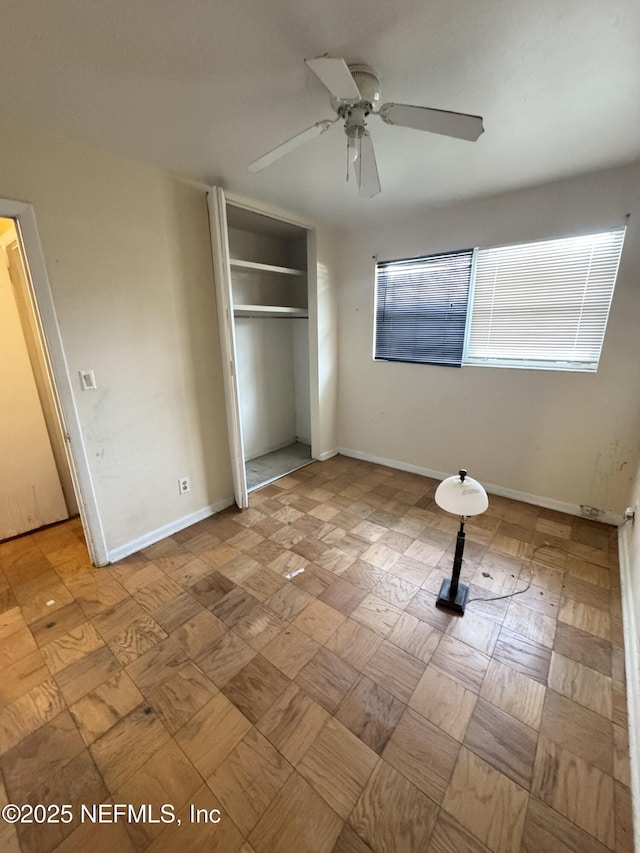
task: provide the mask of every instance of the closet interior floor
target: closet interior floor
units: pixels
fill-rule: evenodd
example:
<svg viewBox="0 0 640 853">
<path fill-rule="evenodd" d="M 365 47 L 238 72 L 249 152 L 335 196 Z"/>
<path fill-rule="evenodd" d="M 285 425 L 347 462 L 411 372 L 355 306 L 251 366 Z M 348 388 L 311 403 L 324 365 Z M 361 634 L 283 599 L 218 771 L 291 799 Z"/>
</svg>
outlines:
<svg viewBox="0 0 640 853">
<path fill-rule="evenodd" d="M 72 822 L 0 824 L 0 849 L 28 853 L 83 851 L 220 851 L 224 853 L 503 853 L 595 853 L 633 851 L 626 697 L 616 530 L 603 525 L 491 495 L 487 512 L 468 521 L 463 575 L 473 598 L 462 618 L 434 607 L 441 580 L 450 574 L 458 522 L 433 503 L 436 481 L 344 457 L 310 465 L 252 494 L 250 510 L 226 510 L 105 569 L 92 569 L 77 519 L 0 544 L 0 795 L 3 803 L 55 806 L 69 805 Z M 146 805 L 148 820 L 94 823 L 87 817 L 100 802 L 112 817 L 114 804 Z"/>
<path fill-rule="evenodd" d="M 270 483 L 309 464 L 313 461 L 311 455 L 311 449 L 309 445 L 299 442 L 295 442 L 287 446 L 247 461 L 245 465 L 248 491 L 252 491 Z"/>
</svg>

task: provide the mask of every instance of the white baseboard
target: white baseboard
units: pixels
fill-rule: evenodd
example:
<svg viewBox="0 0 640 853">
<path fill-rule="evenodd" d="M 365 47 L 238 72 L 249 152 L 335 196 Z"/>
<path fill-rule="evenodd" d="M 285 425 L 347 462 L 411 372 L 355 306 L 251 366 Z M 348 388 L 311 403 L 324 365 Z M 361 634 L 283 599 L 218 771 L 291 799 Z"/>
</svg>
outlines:
<svg viewBox="0 0 640 853">
<path fill-rule="evenodd" d="M 640 632 L 640 627 L 637 623 L 633 599 L 632 573 L 634 569 L 629 546 L 630 528 L 626 526 L 621 526 L 618 533 L 623 619 L 628 716 L 631 788 L 635 849 L 640 851 Z"/>
<path fill-rule="evenodd" d="M 155 543 L 191 525 L 203 520 L 235 503 L 234 497 L 229 497 L 173 521 L 161 527 L 151 531 L 108 552 L 109 563 L 114 563 Z"/>
<path fill-rule="evenodd" d="M 534 495 L 497 485 L 488 483 L 483 480 L 482 484 L 488 493 L 546 508 L 584 518 L 580 506 L 546 497 Z M 441 472 L 400 461 L 376 456 L 347 448 L 339 448 L 338 452 L 343 455 L 424 476 L 438 480 L 442 480 L 451 475 L 452 472 Z M 618 514 L 604 510 L 597 520 L 603 523 L 617 526 L 621 524 L 623 518 Z"/>
</svg>

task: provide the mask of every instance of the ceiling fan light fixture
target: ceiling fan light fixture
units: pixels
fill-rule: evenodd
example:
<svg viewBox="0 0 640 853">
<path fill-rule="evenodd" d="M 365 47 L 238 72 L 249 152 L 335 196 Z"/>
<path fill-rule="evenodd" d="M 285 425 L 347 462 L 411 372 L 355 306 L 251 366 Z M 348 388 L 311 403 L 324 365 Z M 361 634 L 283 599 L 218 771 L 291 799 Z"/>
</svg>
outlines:
<svg viewBox="0 0 640 853">
<path fill-rule="evenodd" d="M 351 163 L 355 164 L 357 160 L 359 155 L 358 146 L 358 142 L 356 138 L 352 136 L 349 136 L 347 144 L 348 158 Z"/>
<path fill-rule="evenodd" d="M 345 127 L 345 132 L 347 136 L 347 152 L 349 161 L 354 165 L 360 156 L 361 140 L 364 133 L 364 124 L 347 124 Z"/>
</svg>

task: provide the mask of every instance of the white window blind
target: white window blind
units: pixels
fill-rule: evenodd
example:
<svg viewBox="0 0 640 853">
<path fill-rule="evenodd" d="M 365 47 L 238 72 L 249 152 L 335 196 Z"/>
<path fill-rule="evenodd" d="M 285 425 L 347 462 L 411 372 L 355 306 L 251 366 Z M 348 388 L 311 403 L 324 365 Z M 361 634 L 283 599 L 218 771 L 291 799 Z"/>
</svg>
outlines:
<svg viewBox="0 0 640 853">
<path fill-rule="evenodd" d="M 376 359 L 461 367 L 465 334 L 470 275 L 473 250 L 455 252 L 394 261 L 376 263 L 376 307 L 374 355 Z"/>
<path fill-rule="evenodd" d="M 470 318 L 464 363 L 468 364 L 592 371 L 597 370 L 625 233 L 623 228 L 603 233 L 503 247 L 477 250 L 475 276 L 472 286 Z"/>
</svg>

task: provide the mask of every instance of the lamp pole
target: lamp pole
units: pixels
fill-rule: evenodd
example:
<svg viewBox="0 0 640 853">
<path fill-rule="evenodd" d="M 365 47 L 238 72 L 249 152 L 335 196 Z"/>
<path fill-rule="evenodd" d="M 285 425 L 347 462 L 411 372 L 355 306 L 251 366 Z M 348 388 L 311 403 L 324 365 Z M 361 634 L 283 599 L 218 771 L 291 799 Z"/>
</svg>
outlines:
<svg viewBox="0 0 640 853">
<path fill-rule="evenodd" d="M 456 545 L 450 585 L 450 597 L 455 599 L 458 591 L 460 574 L 462 565 L 462 560 L 465 542 L 465 538 L 464 523 L 465 517 L 461 515 L 460 522 L 460 526 L 457 535 Z"/>
<path fill-rule="evenodd" d="M 454 559 L 451 578 L 443 580 L 437 600 L 436 606 L 454 611 L 460 614 L 464 614 L 465 607 L 469 592 L 469 586 L 459 583 L 465 542 L 465 532 L 464 528 L 465 516 L 460 515 L 460 525 L 457 535 Z M 462 468 L 459 472 L 459 482 L 463 484 L 468 472 Z"/>
</svg>

